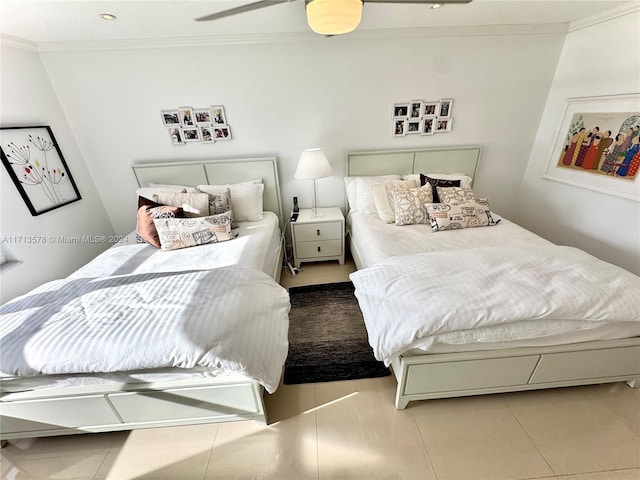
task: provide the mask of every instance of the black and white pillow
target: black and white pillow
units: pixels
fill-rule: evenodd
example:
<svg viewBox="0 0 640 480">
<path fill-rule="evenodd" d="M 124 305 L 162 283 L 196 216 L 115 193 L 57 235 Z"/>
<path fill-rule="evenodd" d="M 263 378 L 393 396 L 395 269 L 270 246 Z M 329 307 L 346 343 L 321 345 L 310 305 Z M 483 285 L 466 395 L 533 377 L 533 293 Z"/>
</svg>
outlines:
<svg viewBox="0 0 640 480">
<path fill-rule="evenodd" d="M 434 178 L 421 174 L 420 175 L 420 185 L 432 185 L 432 191 L 433 203 L 437 203 L 441 202 L 437 189 L 437 187 L 460 187 L 461 183 L 461 180 L 444 179 L 440 178 Z"/>
<path fill-rule="evenodd" d="M 448 230 L 453 230 L 474 227 L 497 225 L 500 221 L 493 218 L 487 199 L 483 198 L 461 203 L 452 204 L 448 203 L 431 204 L 426 207 L 431 224 L 433 232 Z"/>
</svg>

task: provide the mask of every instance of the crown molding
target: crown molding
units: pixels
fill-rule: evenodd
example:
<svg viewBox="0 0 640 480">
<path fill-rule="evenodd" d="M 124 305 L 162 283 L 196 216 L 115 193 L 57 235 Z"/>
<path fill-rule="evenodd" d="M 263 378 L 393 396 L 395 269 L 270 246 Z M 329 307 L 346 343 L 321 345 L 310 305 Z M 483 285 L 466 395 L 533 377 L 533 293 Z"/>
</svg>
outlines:
<svg viewBox="0 0 640 480">
<path fill-rule="evenodd" d="M 38 52 L 38 47 L 36 43 L 25 39 L 4 34 L 0 34 L 0 46 L 7 46 L 20 49 L 34 52 Z"/>
<path fill-rule="evenodd" d="M 568 32 L 571 32 L 579 30 L 604 22 L 612 20 L 616 18 L 640 11 L 640 2 L 636 1 L 632 1 L 618 7 L 612 8 L 603 12 L 570 23 L 569 26 Z"/>
<path fill-rule="evenodd" d="M 193 37 L 149 39 L 82 41 L 48 42 L 38 42 L 37 49 L 43 52 L 150 49 L 167 48 L 200 47 L 258 44 L 271 44 L 331 41 L 331 39 L 347 41 L 386 39 L 485 36 L 567 34 L 568 23 L 556 24 L 496 25 L 473 26 L 429 27 L 394 29 L 361 29 L 347 35 L 328 38 L 309 31 L 301 32 L 262 34 L 245 34 Z"/>
</svg>

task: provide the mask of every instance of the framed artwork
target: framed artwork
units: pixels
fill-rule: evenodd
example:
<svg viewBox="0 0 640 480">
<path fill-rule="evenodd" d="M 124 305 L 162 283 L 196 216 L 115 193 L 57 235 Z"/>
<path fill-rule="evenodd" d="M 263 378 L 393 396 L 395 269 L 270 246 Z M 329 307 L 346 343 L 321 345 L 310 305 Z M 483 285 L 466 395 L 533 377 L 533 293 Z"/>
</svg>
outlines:
<svg viewBox="0 0 640 480">
<path fill-rule="evenodd" d="M 168 132 L 171 139 L 173 145 L 183 145 L 185 144 L 181 128 L 177 127 L 170 127 L 172 128 L 168 128 Z"/>
<path fill-rule="evenodd" d="M 422 100 L 414 100 L 410 102 L 409 107 L 409 118 L 412 119 L 417 119 L 419 120 L 422 115 L 421 113 L 422 111 Z"/>
<path fill-rule="evenodd" d="M 400 136 L 405 136 L 407 133 L 407 123 L 408 123 L 407 119 L 397 118 L 395 119 L 394 120 L 394 129 L 393 136 L 397 137 Z"/>
<path fill-rule="evenodd" d="M 420 126 L 421 122 L 420 119 L 411 119 L 407 120 L 407 134 L 416 134 L 420 133 Z"/>
<path fill-rule="evenodd" d="M 163 123 L 167 129 L 172 145 L 183 145 L 194 142 L 213 143 L 216 141 L 231 140 L 231 134 L 230 127 L 227 122 L 224 106 L 219 105 L 208 108 L 202 108 L 182 107 L 174 109 L 161 110 L 161 116 Z"/>
<path fill-rule="evenodd" d="M 200 136 L 203 143 L 212 143 L 215 141 L 214 138 L 214 134 L 212 125 L 204 125 L 199 127 L 200 132 Z"/>
<path fill-rule="evenodd" d="M 180 123 L 183 128 L 190 127 L 195 127 L 195 121 L 193 109 L 190 107 L 179 107 L 179 115 Z"/>
<path fill-rule="evenodd" d="M 227 121 L 224 106 L 221 105 L 211 106 L 211 110 L 213 113 L 213 124 L 216 125 L 227 125 Z"/>
<path fill-rule="evenodd" d="M 214 125 L 213 129 L 214 133 L 214 137 L 215 141 L 224 141 L 231 140 L 231 134 L 230 127 L 228 126 L 221 126 L 219 127 Z"/>
<path fill-rule="evenodd" d="M 202 125 L 207 125 L 212 123 L 211 116 L 211 110 L 208 108 L 198 108 L 193 110 L 195 120 L 195 124 L 199 126 Z"/>
<path fill-rule="evenodd" d="M 408 118 L 409 114 L 409 103 L 398 103 L 393 105 L 393 118 Z"/>
<path fill-rule="evenodd" d="M 432 101 L 428 102 L 423 102 L 422 112 L 422 116 L 424 117 L 429 116 L 435 116 L 438 114 L 439 110 L 439 101 Z"/>
<path fill-rule="evenodd" d="M 441 133 L 450 132 L 452 127 L 452 112 L 453 98 L 443 98 L 436 101 L 413 100 L 407 103 L 397 103 L 393 104 L 393 136 L 405 136 L 409 134 L 418 134 L 427 136 L 436 133 Z"/>
<path fill-rule="evenodd" d="M 32 215 L 36 216 L 74 202 L 80 200 L 81 196 L 61 151 L 49 126 L 34 126 L 30 127 L 0 127 L 0 149 L 1 159 L 11 178 Z"/>
<path fill-rule="evenodd" d="M 428 116 L 424 117 L 421 123 L 420 131 L 421 135 L 433 135 L 434 133 L 434 124 L 436 117 L 434 116 Z"/>
<path fill-rule="evenodd" d="M 452 111 L 453 99 L 447 98 L 449 99 L 441 99 L 439 103 L 439 110 L 437 115 L 440 117 L 451 117 Z"/>
<path fill-rule="evenodd" d="M 180 124 L 180 117 L 179 112 L 176 108 L 175 110 L 161 110 L 161 117 L 164 125 L 169 127 L 174 125 L 179 126 Z"/>
<path fill-rule="evenodd" d="M 445 132 L 450 132 L 452 127 L 452 123 L 453 119 L 449 118 L 443 118 L 437 117 L 435 120 L 435 131 L 436 133 Z"/>
<path fill-rule="evenodd" d="M 185 143 L 186 142 L 197 142 L 201 140 L 200 136 L 200 132 L 198 128 L 199 127 L 190 127 L 188 128 L 183 128 L 182 131 Z"/>
<path fill-rule="evenodd" d="M 634 200 L 640 202 L 640 183 L 637 178 L 640 167 L 640 94 L 606 96 L 569 98 L 562 119 L 543 178 Z"/>
</svg>

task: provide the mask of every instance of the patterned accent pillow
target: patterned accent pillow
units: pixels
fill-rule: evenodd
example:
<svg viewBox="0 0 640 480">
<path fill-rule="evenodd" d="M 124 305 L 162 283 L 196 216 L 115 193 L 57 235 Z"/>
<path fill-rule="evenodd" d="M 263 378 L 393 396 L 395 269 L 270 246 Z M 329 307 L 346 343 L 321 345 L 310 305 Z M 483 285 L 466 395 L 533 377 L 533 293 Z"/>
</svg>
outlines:
<svg viewBox="0 0 640 480">
<path fill-rule="evenodd" d="M 236 220 L 231 207 L 231 198 L 230 189 L 226 188 L 216 193 L 208 193 L 209 199 L 209 215 L 218 215 L 230 211 L 231 213 L 231 228 L 237 228 L 238 226 Z"/>
<path fill-rule="evenodd" d="M 475 200 L 475 197 L 473 192 L 470 187 L 452 187 L 446 188 L 440 187 L 436 187 L 441 203 L 462 203 Z"/>
<path fill-rule="evenodd" d="M 460 187 L 461 183 L 461 180 L 444 179 L 440 178 L 434 178 L 421 174 L 420 175 L 420 183 L 422 186 L 427 185 L 431 185 L 432 189 L 433 203 L 438 203 L 442 201 L 439 197 L 439 194 L 436 187 Z"/>
<path fill-rule="evenodd" d="M 426 224 L 429 220 L 425 206 L 433 202 L 432 193 L 432 188 L 429 184 L 422 187 L 406 189 L 390 186 L 393 196 L 395 212 L 395 225 Z"/>
<path fill-rule="evenodd" d="M 197 217 L 209 215 L 209 196 L 205 193 L 193 193 L 171 192 L 159 192 L 154 195 L 153 200 L 158 203 L 182 208 L 186 217 Z"/>
<path fill-rule="evenodd" d="M 501 220 L 494 220 L 491 213 L 487 199 L 478 199 L 477 201 L 473 201 L 457 204 L 442 203 L 436 204 L 431 204 L 426 207 L 431 223 L 431 227 L 434 232 L 446 230 L 452 230 L 472 227 L 489 226 L 497 225 Z"/>
<path fill-rule="evenodd" d="M 211 243 L 215 243 L 229 240 L 236 237 L 238 233 L 232 234 L 230 212 L 226 212 L 222 214 L 204 217 L 155 219 L 154 223 L 159 235 L 162 251 L 173 250 Z"/>
<path fill-rule="evenodd" d="M 182 208 L 167 206 L 160 206 L 154 207 L 147 205 L 143 205 L 138 209 L 136 230 L 138 243 L 147 243 L 157 248 L 161 247 L 159 236 L 154 223 L 154 219 L 182 217 L 183 213 Z"/>
<path fill-rule="evenodd" d="M 416 181 L 389 180 L 384 183 L 373 185 L 371 189 L 378 216 L 385 223 L 395 223 L 395 212 L 393 195 L 391 190 L 391 186 L 396 186 L 399 188 L 416 188 L 417 186 Z"/>
</svg>

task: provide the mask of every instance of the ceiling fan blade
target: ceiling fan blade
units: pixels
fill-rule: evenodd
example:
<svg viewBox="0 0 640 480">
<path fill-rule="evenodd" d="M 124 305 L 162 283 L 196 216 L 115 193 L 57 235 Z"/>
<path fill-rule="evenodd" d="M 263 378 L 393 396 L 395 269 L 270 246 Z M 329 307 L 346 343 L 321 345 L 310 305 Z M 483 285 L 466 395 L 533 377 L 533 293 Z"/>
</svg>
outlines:
<svg viewBox="0 0 640 480">
<path fill-rule="evenodd" d="M 443 4 L 465 4 L 470 3 L 474 0 L 361 0 L 365 3 L 383 3 L 392 4 L 390 3 L 399 4 L 432 4 L 436 3 Z"/>
<path fill-rule="evenodd" d="M 283 3 L 291 2 L 297 0 L 262 0 L 251 3 L 212 14 L 201 17 L 195 19 L 195 21 L 210 21 L 230 16 L 263 8 Z"/>
</svg>

